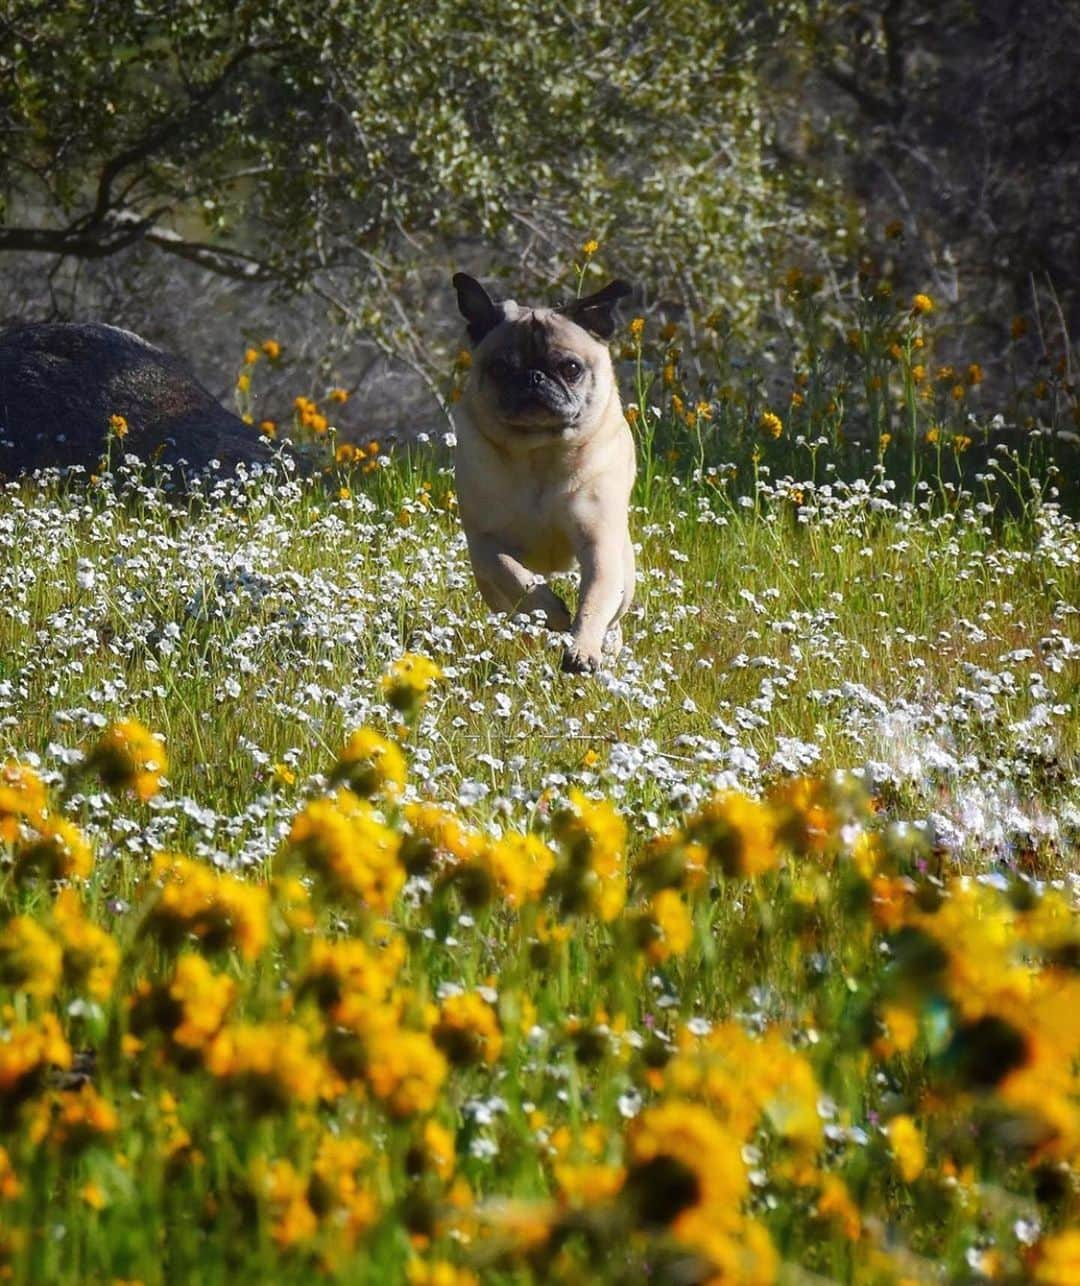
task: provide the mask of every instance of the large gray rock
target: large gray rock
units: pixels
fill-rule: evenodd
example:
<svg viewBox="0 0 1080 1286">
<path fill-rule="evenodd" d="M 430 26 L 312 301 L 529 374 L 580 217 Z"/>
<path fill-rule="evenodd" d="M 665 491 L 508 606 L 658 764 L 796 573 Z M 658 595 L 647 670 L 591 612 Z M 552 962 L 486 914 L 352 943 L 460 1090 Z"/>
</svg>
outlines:
<svg viewBox="0 0 1080 1286">
<path fill-rule="evenodd" d="M 128 434 L 111 448 L 114 464 L 125 453 L 177 467 L 183 475 L 202 470 L 215 459 L 226 474 L 240 463 L 261 463 L 271 459 L 271 448 L 255 429 L 221 406 L 194 376 L 185 363 L 127 331 L 103 324 L 25 324 L 0 333 L 0 476 L 10 477 L 40 468 L 79 465 L 95 472 L 104 453 L 110 417 L 117 414 L 127 420 Z"/>
</svg>

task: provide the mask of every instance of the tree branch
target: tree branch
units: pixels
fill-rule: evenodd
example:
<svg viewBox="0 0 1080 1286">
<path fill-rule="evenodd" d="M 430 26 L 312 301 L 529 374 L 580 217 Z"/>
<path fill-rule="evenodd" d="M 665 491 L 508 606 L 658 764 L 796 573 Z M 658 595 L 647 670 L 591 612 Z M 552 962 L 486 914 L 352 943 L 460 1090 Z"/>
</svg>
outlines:
<svg viewBox="0 0 1080 1286">
<path fill-rule="evenodd" d="M 266 282 L 279 279 L 281 274 L 268 263 L 244 252 L 188 239 L 170 229 L 158 226 L 154 217 L 143 218 L 131 212 L 112 213 L 105 222 L 89 228 L 73 225 L 66 229 L 0 228 L 0 252 L 19 251 L 85 259 L 98 259 L 110 257 L 138 241 L 143 241 L 171 254 L 230 278 L 248 282 Z"/>
<path fill-rule="evenodd" d="M 215 246 L 210 243 L 191 241 L 168 229 L 152 227 L 144 232 L 142 239 L 164 251 L 213 271 L 219 275 L 246 282 L 267 282 L 280 279 L 281 274 L 268 263 L 244 252 Z"/>
<path fill-rule="evenodd" d="M 88 217 L 90 223 L 100 223 L 107 218 L 112 207 L 112 191 L 115 181 L 123 171 L 152 156 L 164 146 L 187 133 L 197 121 L 205 108 L 233 76 L 237 69 L 251 57 L 275 47 L 250 44 L 243 46 L 235 52 L 218 75 L 193 98 L 182 112 L 160 121 L 143 135 L 138 141 L 105 162 L 100 171 L 94 208 Z"/>
<path fill-rule="evenodd" d="M 129 246 L 142 237 L 148 226 L 148 221 L 133 217 L 128 226 L 114 230 L 112 223 L 98 226 L 95 230 L 74 225 L 59 229 L 19 227 L 0 227 L 0 252 L 17 251 L 41 253 L 90 259 L 106 258 Z"/>
</svg>

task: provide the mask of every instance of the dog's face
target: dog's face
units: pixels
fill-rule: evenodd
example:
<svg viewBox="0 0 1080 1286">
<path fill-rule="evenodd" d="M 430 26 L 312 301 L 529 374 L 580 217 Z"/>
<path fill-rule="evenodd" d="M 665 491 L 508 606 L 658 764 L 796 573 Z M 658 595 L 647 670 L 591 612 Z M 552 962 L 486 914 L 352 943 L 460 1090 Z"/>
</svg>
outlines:
<svg viewBox="0 0 1080 1286">
<path fill-rule="evenodd" d="M 466 393 L 468 411 L 480 432 L 503 445 L 525 447 L 560 440 L 582 440 L 603 421 L 617 395 L 611 360 L 605 341 L 615 330 L 614 305 L 630 291 L 624 282 L 614 282 L 602 291 L 559 309 L 529 309 L 510 301 L 495 303 L 475 280 L 459 272 L 454 279 L 460 309 L 467 322 L 474 356 Z"/>
</svg>

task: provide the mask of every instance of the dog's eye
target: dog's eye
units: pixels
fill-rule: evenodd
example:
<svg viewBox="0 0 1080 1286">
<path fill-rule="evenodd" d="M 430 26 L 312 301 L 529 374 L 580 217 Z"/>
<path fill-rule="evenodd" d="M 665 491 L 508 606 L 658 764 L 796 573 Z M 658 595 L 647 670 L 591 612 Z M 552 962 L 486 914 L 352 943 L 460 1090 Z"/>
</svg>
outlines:
<svg viewBox="0 0 1080 1286">
<path fill-rule="evenodd" d="M 576 381 L 581 375 L 584 369 L 582 363 L 573 358 L 568 358 L 560 362 L 559 371 L 563 378 L 569 382 Z"/>
</svg>

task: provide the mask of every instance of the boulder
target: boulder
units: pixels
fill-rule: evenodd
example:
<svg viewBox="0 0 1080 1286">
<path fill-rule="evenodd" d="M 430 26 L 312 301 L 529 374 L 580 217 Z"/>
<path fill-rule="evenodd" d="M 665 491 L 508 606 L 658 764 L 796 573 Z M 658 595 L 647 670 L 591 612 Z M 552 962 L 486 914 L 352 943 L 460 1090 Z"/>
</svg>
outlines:
<svg viewBox="0 0 1080 1286">
<path fill-rule="evenodd" d="M 97 471 L 105 451 L 111 416 L 122 416 L 128 428 L 124 438 L 111 444 L 113 464 L 128 452 L 148 461 L 171 465 L 184 477 L 203 470 L 213 460 L 219 461 L 223 474 L 233 472 L 237 465 L 270 461 L 271 448 L 256 430 L 220 405 L 183 362 L 124 329 L 94 323 L 40 323 L 22 325 L 0 332 L 0 476 L 9 477 L 41 468 L 81 465 L 89 472 Z"/>
</svg>

